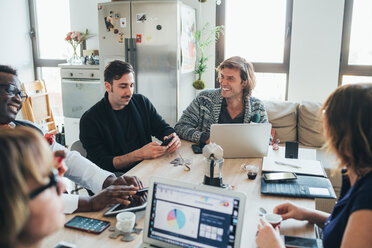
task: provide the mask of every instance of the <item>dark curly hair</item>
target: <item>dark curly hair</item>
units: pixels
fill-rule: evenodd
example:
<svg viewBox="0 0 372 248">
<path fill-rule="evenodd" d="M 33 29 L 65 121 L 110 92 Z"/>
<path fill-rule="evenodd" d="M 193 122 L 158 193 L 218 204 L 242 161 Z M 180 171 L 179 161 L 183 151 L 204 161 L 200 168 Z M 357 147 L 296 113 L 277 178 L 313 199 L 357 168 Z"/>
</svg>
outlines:
<svg viewBox="0 0 372 248">
<path fill-rule="evenodd" d="M 131 64 L 128 63 L 123 61 L 118 60 L 114 60 L 105 67 L 104 74 L 104 81 L 110 83 L 111 85 L 113 84 L 113 80 L 117 80 L 121 78 L 124 74 L 133 73 L 134 76 L 134 70 Z"/>
<path fill-rule="evenodd" d="M 6 65 L 0 65 L 0 73 L 3 72 L 3 73 L 7 73 L 11 74 L 15 76 L 19 76 L 17 75 L 17 71 L 11 67 Z"/>
</svg>

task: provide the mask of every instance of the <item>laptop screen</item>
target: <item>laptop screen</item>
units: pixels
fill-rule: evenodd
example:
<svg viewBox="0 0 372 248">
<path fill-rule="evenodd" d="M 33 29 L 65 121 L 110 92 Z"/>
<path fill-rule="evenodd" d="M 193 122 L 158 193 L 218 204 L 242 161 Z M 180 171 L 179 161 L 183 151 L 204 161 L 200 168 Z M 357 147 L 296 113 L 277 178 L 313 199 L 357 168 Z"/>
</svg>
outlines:
<svg viewBox="0 0 372 248">
<path fill-rule="evenodd" d="M 239 198 L 230 197 L 203 191 L 198 191 L 187 188 L 160 183 L 154 183 L 153 197 L 149 222 L 148 238 L 154 239 L 183 247 L 234 247 L 235 238 L 238 221 L 239 202 Z"/>
</svg>

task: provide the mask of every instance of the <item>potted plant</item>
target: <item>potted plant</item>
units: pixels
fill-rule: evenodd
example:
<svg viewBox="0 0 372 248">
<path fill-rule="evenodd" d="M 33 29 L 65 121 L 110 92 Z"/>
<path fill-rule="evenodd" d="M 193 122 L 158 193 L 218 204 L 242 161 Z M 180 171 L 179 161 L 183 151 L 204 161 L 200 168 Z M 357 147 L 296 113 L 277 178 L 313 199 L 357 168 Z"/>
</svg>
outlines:
<svg viewBox="0 0 372 248">
<path fill-rule="evenodd" d="M 206 23 L 202 29 L 195 32 L 196 46 L 197 44 L 198 54 L 199 58 L 198 59 L 195 70 L 195 74 L 198 74 L 198 78 L 197 80 L 193 82 L 193 87 L 197 90 L 201 90 L 205 88 L 205 83 L 202 79 L 202 74 L 206 71 L 208 58 L 209 57 L 205 56 L 204 49 L 210 45 L 213 42 L 217 41 L 219 38 L 221 33 L 223 33 L 223 26 L 215 26 L 214 28 L 210 28 L 208 23 Z"/>
</svg>

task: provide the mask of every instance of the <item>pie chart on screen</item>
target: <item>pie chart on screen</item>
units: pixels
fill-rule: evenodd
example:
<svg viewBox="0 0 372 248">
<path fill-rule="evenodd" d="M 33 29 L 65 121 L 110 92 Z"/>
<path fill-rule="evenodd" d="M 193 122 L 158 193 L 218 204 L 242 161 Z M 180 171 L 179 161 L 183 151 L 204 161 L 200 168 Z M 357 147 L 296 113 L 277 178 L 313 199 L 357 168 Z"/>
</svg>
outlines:
<svg viewBox="0 0 372 248">
<path fill-rule="evenodd" d="M 185 215 L 181 210 L 177 209 L 173 209 L 168 213 L 167 218 L 167 222 L 169 226 L 173 229 L 178 230 L 183 228 L 185 224 L 186 218 L 185 220 Z"/>
</svg>

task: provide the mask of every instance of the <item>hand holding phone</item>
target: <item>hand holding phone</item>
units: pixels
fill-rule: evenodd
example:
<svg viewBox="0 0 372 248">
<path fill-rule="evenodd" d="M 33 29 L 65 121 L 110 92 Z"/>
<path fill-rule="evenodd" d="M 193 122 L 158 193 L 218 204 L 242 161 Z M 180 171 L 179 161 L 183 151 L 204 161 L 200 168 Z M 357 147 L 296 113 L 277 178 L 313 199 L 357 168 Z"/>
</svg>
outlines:
<svg viewBox="0 0 372 248">
<path fill-rule="evenodd" d="M 143 196 L 144 194 L 148 192 L 148 187 L 140 189 L 136 192 L 135 196 L 136 195 L 139 196 Z"/>
<path fill-rule="evenodd" d="M 165 138 L 161 144 L 161 146 L 167 146 L 172 140 L 174 136 L 169 136 L 171 137 L 167 137 L 166 140 Z"/>
</svg>

